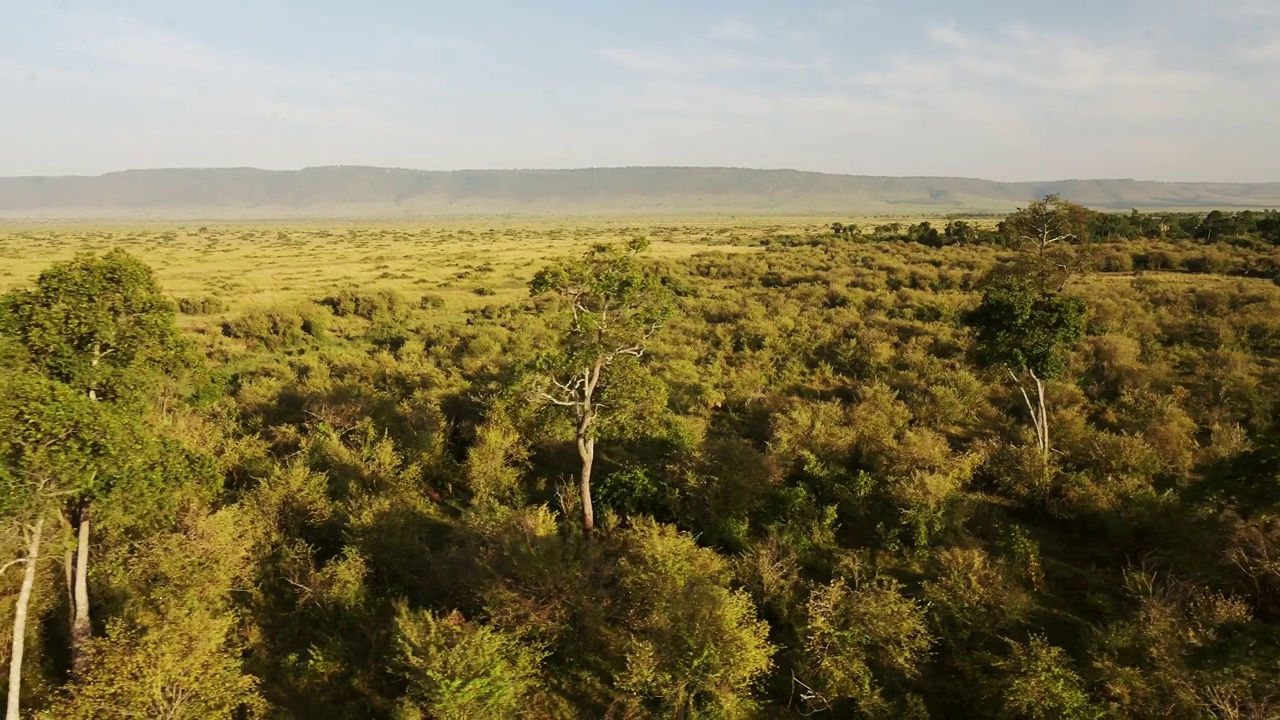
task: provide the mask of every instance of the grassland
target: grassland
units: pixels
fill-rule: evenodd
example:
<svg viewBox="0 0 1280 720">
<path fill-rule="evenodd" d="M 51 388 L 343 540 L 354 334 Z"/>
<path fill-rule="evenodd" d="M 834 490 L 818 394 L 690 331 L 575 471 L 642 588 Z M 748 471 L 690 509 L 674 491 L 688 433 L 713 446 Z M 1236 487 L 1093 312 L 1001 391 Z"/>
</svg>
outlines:
<svg viewBox="0 0 1280 720">
<path fill-rule="evenodd" d="M 51 263 L 85 251 L 100 252 L 119 246 L 144 259 L 156 272 L 164 288 L 176 298 L 217 298 L 226 309 L 204 318 L 183 318 L 184 326 L 203 325 L 254 307 L 322 297 L 326 291 L 347 286 L 396 290 L 412 300 L 427 294 L 442 299 L 441 317 L 455 317 L 471 309 L 523 296 L 526 282 L 546 259 L 575 253 L 592 244 L 647 236 L 657 257 L 686 257 L 703 251 L 753 252 L 765 238 L 826 232 L 828 218 L 719 218 L 663 220 L 623 218 L 469 219 L 428 222 L 341 223 L 171 224 L 105 225 L 75 224 L 13 224 L 0 227 L 0 292 L 28 282 Z M 861 218 L 864 223 L 885 221 Z"/>
</svg>

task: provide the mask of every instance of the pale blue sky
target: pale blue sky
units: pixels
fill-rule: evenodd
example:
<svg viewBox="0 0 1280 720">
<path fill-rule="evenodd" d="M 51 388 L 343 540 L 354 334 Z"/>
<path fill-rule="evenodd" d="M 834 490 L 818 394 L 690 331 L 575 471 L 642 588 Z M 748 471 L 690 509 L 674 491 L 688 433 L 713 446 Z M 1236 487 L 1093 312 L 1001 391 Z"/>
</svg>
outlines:
<svg viewBox="0 0 1280 720">
<path fill-rule="evenodd" d="M 319 165 L 356 164 L 436 169 L 678 165 L 773 167 L 881 175 L 955 175 L 1006 180 L 1113 177 L 1167 180 L 1280 181 L 1280 0 L 967 0 L 724 0 L 617 2 L 602 0 L 337 1 L 325 0 L 0 0 L 0 174 L 91 174 L 140 167 L 239 166 L 285 169 Z"/>
</svg>

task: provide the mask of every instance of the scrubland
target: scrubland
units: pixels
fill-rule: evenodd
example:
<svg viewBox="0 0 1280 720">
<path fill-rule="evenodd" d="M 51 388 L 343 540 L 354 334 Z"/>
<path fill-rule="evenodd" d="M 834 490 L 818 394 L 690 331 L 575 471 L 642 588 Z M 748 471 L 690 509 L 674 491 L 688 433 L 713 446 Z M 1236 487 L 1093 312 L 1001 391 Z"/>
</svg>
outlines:
<svg viewBox="0 0 1280 720">
<path fill-rule="evenodd" d="M 1073 233 L 1040 254 L 1019 235 L 1026 219 L 850 218 L 833 230 L 834 218 L 468 220 L 370 225 L 10 226 L 0 230 L 0 367 L 2 562 L 16 561 L 0 579 L 0 661 L 7 665 L 25 566 L 30 573 L 22 706 L 42 717 L 503 718 L 780 717 L 1267 718 L 1280 706 L 1280 441 L 1275 421 L 1280 377 L 1280 221 L 1273 214 L 1099 215 L 1065 208 Z M 94 521 L 84 599 L 69 589 L 67 577 L 88 517 Z M 590 472 L 595 524 L 584 534 L 582 476 Z M 68 287 L 88 278 L 105 288 L 100 306 Z"/>
</svg>

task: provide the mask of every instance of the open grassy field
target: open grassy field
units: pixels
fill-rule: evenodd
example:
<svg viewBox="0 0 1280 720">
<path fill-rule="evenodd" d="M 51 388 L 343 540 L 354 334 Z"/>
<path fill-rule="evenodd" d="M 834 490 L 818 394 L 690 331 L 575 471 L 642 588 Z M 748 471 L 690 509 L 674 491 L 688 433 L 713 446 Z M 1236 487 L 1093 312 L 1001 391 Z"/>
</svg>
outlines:
<svg viewBox="0 0 1280 720">
<path fill-rule="evenodd" d="M 616 218 L 513 219 L 509 218 L 370 223 L 139 224 L 135 225 L 44 224 L 0 224 L 0 292 L 31 281 L 47 265 L 85 251 L 102 252 L 119 246 L 142 258 L 155 270 L 164 288 L 176 298 L 218 298 L 230 313 L 269 304 L 322 297 L 327 290 L 349 286 L 399 291 L 412 300 L 428 294 L 442 298 L 445 317 L 522 295 L 529 277 L 548 259 L 577 253 L 593 244 L 647 236 L 653 244 L 652 253 L 659 257 L 685 257 L 702 251 L 752 252 L 765 238 L 826 232 L 830 218 L 722 218 L 664 220 Z M 853 218 L 868 226 L 885 219 Z"/>
</svg>

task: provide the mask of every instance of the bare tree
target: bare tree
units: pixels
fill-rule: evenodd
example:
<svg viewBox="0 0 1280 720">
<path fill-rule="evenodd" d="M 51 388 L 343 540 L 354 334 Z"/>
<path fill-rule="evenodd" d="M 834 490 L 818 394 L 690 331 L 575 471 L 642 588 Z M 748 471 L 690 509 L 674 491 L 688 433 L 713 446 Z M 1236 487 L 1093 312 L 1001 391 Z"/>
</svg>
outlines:
<svg viewBox="0 0 1280 720">
<path fill-rule="evenodd" d="M 1030 272 L 1037 280 L 1042 291 L 1060 291 L 1071 277 L 1083 269 L 1089 258 L 1086 243 L 1092 211 L 1082 206 L 1063 200 L 1058 195 L 1048 195 L 1009 216 L 1000 226 L 1020 255 L 1015 264 L 1019 272 Z"/>
</svg>

